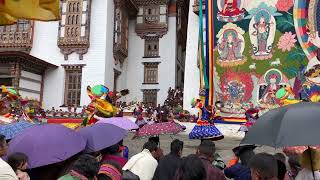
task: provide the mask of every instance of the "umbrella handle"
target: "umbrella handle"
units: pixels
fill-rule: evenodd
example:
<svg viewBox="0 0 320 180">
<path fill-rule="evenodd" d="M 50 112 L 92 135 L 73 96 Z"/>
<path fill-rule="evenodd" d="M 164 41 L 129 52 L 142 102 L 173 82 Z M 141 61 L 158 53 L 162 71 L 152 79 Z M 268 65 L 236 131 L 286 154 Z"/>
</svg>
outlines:
<svg viewBox="0 0 320 180">
<path fill-rule="evenodd" d="M 314 179 L 315 180 L 316 180 L 315 177 L 313 164 L 312 159 L 312 154 L 310 146 L 308 146 L 309 156 L 310 158 L 311 168 Z"/>
</svg>

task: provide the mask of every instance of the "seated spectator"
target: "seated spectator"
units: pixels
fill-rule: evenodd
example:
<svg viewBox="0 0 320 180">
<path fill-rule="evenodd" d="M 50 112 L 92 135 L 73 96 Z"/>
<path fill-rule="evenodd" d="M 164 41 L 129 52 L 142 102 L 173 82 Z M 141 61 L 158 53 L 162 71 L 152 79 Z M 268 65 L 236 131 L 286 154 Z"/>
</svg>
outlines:
<svg viewBox="0 0 320 180">
<path fill-rule="evenodd" d="M 84 154 L 79 157 L 79 158 L 73 165 L 70 172 L 66 175 L 58 179 L 59 180 L 95 180 L 99 170 L 99 163 L 94 156 L 88 155 L 89 154 Z"/>
<path fill-rule="evenodd" d="M 97 180 L 122 180 L 122 171 L 120 166 L 115 162 L 111 161 L 106 161 L 108 162 L 103 162 L 98 173 Z"/>
<path fill-rule="evenodd" d="M 168 180 L 172 179 L 175 175 L 175 173 L 179 167 L 180 166 L 182 153 L 183 147 L 183 142 L 177 139 L 176 139 L 171 142 L 170 149 L 171 150 L 169 154 L 165 156 L 160 159 L 159 163 L 154 175 L 153 180 Z"/>
<path fill-rule="evenodd" d="M 135 155 L 131 158 L 129 160 L 122 169 L 124 171 L 128 170 L 134 174 L 138 176 L 139 176 L 140 180 L 151 180 L 158 165 L 158 163 L 156 159 L 155 160 L 155 155 L 158 148 L 156 143 L 152 142 L 153 141 L 149 141 L 145 143 L 143 147 L 143 151 Z"/>
<path fill-rule="evenodd" d="M 19 180 L 30 180 L 30 179 L 29 175 L 25 172 L 23 172 L 27 169 L 28 163 L 27 164 L 28 159 L 27 155 L 26 155 L 23 153 L 13 153 L 15 154 L 11 154 L 8 158 L 8 163 L 12 168 L 15 172 Z"/>
<path fill-rule="evenodd" d="M 296 178 L 296 180 L 320 180 L 320 150 L 310 149 L 308 149 L 304 151 L 301 157 L 301 165 L 302 169 L 298 174 Z"/>
<path fill-rule="evenodd" d="M 207 174 L 204 165 L 199 157 L 195 155 L 190 155 L 188 156 L 183 158 L 181 162 L 181 164 L 175 175 L 174 180 L 206 180 Z"/>
<path fill-rule="evenodd" d="M 11 166 L 1 158 L 2 157 L 7 155 L 8 147 L 5 137 L 5 136 L 0 134 L 0 178 L 2 180 L 18 180 L 18 178 L 15 173 Z"/>
<path fill-rule="evenodd" d="M 247 145 L 245 146 L 239 146 L 233 149 L 233 151 L 235 155 L 234 159 L 231 160 L 224 171 L 225 174 L 227 178 L 234 178 L 234 180 L 251 180 L 251 174 L 250 169 L 248 165 L 250 160 L 254 155 L 254 151 L 253 150 L 257 147 L 252 145 Z M 240 163 L 239 161 L 240 158 Z"/>
<path fill-rule="evenodd" d="M 127 159 L 121 156 L 121 151 L 119 143 L 118 143 L 114 145 L 106 148 L 102 150 L 101 149 L 102 158 L 102 162 L 107 161 L 113 161 L 119 164 L 121 168 L 127 163 Z"/>
<path fill-rule="evenodd" d="M 250 161 L 249 166 L 251 170 L 252 178 L 252 180 L 277 180 L 278 172 L 277 161 L 274 156 L 271 155 L 266 153 L 261 153 L 252 157 L 252 158 Z"/>
<path fill-rule="evenodd" d="M 226 180 L 226 179 L 222 171 L 212 165 L 213 161 L 213 156 L 215 152 L 215 145 L 212 141 L 208 140 L 203 140 L 205 141 L 202 141 L 197 150 L 197 154 L 201 160 L 206 170 L 206 174 L 208 175 L 206 179 L 209 180 Z"/>
</svg>

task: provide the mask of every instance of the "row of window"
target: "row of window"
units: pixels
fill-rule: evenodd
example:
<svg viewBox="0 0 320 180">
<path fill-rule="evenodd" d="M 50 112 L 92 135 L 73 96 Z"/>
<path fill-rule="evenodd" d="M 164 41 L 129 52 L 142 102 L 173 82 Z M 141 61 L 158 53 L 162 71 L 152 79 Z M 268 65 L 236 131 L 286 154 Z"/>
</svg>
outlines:
<svg viewBox="0 0 320 180">
<path fill-rule="evenodd" d="M 68 12 L 80 12 L 81 11 L 80 2 L 69 2 L 68 8 Z"/>
<path fill-rule="evenodd" d="M 80 104 L 81 90 L 81 84 L 82 72 L 81 68 L 77 69 L 66 69 L 65 84 L 65 100 L 64 104 L 68 105 L 79 104 Z M 158 63 L 145 63 L 144 66 L 144 83 L 150 84 L 157 83 L 158 81 Z M 144 102 L 156 102 L 156 91 L 147 91 L 145 92 L 144 93 Z"/>
<path fill-rule="evenodd" d="M 30 27 L 31 27 L 30 25 L 30 21 L 24 20 L 19 20 L 16 24 L 4 26 L 0 26 L 0 32 L 20 32 L 29 31 Z"/>
<path fill-rule="evenodd" d="M 67 22 L 68 25 L 79 25 L 80 23 L 80 15 L 68 15 Z"/>
</svg>

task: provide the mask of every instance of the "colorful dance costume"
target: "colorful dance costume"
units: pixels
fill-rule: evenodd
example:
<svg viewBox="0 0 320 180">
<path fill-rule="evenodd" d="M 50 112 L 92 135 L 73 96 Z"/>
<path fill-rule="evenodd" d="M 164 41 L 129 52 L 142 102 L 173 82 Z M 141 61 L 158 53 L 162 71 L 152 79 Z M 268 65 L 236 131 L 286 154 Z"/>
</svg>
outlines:
<svg viewBox="0 0 320 180">
<path fill-rule="evenodd" d="M 189 134 L 189 138 L 192 139 L 201 139 L 220 140 L 224 138 L 224 137 L 220 131 L 216 128 L 212 120 L 211 119 L 212 113 L 205 107 L 201 101 L 202 100 L 197 99 L 196 101 L 196 105 L 195 107 L 199 108 L 200 112 L 198 121 L 197 122 L 197 123 Z"/>
<path fill-rule="evenodd" d="M 246 118 L 247 122 L 240 127 L 239 131 L 245 132 L 245 133 L 249 131 L 249 128 L 251 128 L 258 118 L 258 116 L 259 110 L 257 109 L 252 109 L 254 108 L 247 110 L 245 113 Z"/>
</svg>

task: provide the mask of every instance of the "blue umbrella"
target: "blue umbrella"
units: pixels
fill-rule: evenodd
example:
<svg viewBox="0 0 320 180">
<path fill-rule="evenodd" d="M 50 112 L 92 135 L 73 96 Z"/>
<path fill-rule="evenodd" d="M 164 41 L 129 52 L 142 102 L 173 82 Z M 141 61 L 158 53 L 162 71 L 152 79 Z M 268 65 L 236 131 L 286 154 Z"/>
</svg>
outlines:
<svg viewBox="0 0 320 180">
<path fill-rule="evenodd" d="M 121 140 L 126 137 L 127 133 L 127 130 L 121 128 L 111 124 L 106 124 L 100 123 L 102 124 L 93 124 L 95 125 L 85 127 L 80 129 L 79 132 L 81 134 L 87 139 L 87 144 L 85 150 L 87 152 L 94 152 L 99 151 L 105 148 L 113 145 L 117 143 Z"/>
<path fill-rule="evenodd" d="M 31 127 L 35 125 L 35 124 L 24 121 L 21 121 L 17 122 L 0 126 L 0 134 L 4 135 L 8 141 L 8 139 L 10 139 L 14 138 L 16 135 L 20 134 L 23 130 Z"/>
</svg>

